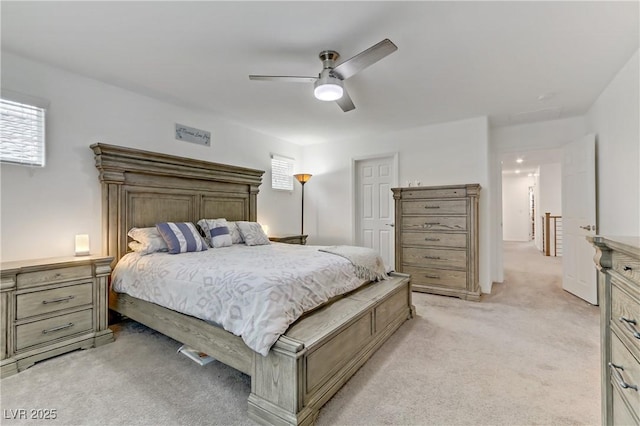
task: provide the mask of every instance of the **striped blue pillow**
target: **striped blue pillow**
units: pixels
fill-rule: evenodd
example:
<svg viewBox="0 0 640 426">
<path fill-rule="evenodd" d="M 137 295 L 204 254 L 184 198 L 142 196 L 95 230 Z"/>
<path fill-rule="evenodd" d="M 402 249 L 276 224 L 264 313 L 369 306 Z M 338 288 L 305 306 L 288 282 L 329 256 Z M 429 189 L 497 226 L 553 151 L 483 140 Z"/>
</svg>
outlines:
<svg viewBox="0 0 640 426">
<path fill-rule="evenodd" d="M 193 224 L 189 222 L 165 222 L 156 224 L 156 228 L 167 244 L 169 254 L 176 254 L 180 253 L 202 251 L 207 250 L 207 245 Z"/>
<path fill-rule="evenodd" d="M 228 226 L 226 226 L 226 220 L 224 225 L 218 225 L 210 229 L 211 240 L 211 244 L 214 248 L 227 247 L 232 245 L 232 240 Z"/>
</svg>

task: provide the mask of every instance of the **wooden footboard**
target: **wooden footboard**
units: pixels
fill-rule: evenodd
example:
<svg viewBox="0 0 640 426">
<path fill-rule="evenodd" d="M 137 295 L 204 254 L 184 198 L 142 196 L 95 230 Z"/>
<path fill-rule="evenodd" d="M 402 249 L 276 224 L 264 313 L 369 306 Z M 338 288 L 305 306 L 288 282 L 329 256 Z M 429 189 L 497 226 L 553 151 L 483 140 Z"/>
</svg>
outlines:
<svg viewBox="0 0 640 426">
<path fill-rule="evenodd" d="M 249 416 L 260 423 L 272 425 L 304 425 L 313 424 L 321 408 L 399 327 L 405 321 L 413 316 L 409 276 L 402 274 L 392 274 L 391 279 L 373 284 L 317 311 L 312 315 L 295 324 L 279 339 L 266 358 L 255 353 L 252 377 L 252 390 L 249 399 Z"/>
<path fill-rule="evenodd" d="M 110 308 L 117 312 L 209 355 L 226 364 L 251 376 L 251 392 L 248 404 L 249 417 L 263 424 L 276 425 L 312 425 L 320 409 L 405 321 L 413 316 L 409 275 L 393 273 L 391 279 L 371 284 L 308 315 L 291 326 L 285 335 L 281 336 L 265 357 L 249 349 L 240 338 L 206 322 L 124 294 L 111 293 Z"/>
</svg>

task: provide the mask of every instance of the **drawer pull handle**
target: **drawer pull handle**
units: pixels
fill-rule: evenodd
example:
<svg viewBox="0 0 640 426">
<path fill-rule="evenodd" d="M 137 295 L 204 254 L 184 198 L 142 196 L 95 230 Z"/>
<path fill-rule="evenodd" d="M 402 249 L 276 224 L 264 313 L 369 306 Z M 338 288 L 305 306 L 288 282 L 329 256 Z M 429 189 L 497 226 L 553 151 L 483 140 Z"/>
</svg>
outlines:
<svg viewBox="0 0 640 426">
<path fill-rule="evenodd" d="M 67 324 L 42 331 L 42 334 L 46 334 L 66 329 L 74 326 L 74 323 L 69 323 Z"/>
<path fill-rule="evenodd" d="M 610 362 L 608 364 L 615 379 L 620 387 L 624 389 L 632 389 L 636 391 L 638 391 L 638 387 L 635 385 L 630 384 L 626 383 L 619 370 L 625 371 L 623 370 L 625 369 L 621 366 L 616 365 Z"/>
<path fill-rule="evenodd" d="M 625 265 L 623 268 L 624 271 L 632 271 L 633 268 L 629 266 Z"/>
<path fill-rule="evenodd" d="M 438 209 L 441 207 L 438 205 L 436 206 L 426 206 L 423 208 L 428 209 Z"/>
<path fill-rule="evenodd" d="M 74 295 L 70 295 L 70 296 L 63 297 L 55 299 L 47 300 L 43 300 L 42 303 L 43 304 L 59 303 L 66 302 L 74 298 L 75 297 Z"/>
<path fill-rule="evenodd" d="M 425 238 L 425 241 L 432 241 L 436 242 L 441 240 L 438 238 Z"/>
<path fill-rule="evenodd" d="M 440 279 L 440 276 L 438 275 L 425 275 L 426 278 L 436 279 Z"/>
<path fill-rule="evenodd" d="M 441 224 L 438 222 L 426 222 L 428 223 L 424 223 L 423 227 L 426 227 L 437 226 Z"/>
<path fill-rule="evenodd" d="M 442 259 L 438 256 L 431 256 L 425 255 L 424 258 L 427 259 L 440 260 Z"/>
<path fill-rule="evenodd" d="M 635 338 L 640 339 L 640 332 L 634 327 L 637 325 L 637 321 L 633 319 L 628 319 L 623 316 L 619 318 L 619 321 L 622 322 L 633 335 Z"/>
</svg>

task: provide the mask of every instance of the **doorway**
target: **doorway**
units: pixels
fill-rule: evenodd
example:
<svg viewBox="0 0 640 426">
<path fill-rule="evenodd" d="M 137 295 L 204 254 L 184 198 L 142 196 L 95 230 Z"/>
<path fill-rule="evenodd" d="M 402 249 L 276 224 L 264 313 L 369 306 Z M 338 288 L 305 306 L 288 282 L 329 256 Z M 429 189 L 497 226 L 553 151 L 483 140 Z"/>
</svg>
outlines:
<svg viewBox="0 0 640 426">
<path fill-rule="evenodd" d="M 394 269 L 395 263 L 395 207 L 391 188 L 397 186 L 398 178 L 398 154 L 385 155 L 354 159 L 352 166 L 353 173 L 354 213 L 354 245 L 372 248 L 378 252 L 382 258 L 388 271 Z"/>
<path fill-rule="evenodd" d="M 552 251 L 555 256 L 562 255 L 563 280 L 563 289 L 597 306 L 597 294 L 596 275 L 592 260 L 593 250 L 584 237 L 595 234 L 596 221 L 595 212 L 595 136 L 591 134 L 555 150 L 532 151 L 520 153 L 504 154 L 501 160 L 502 184 L 502 241 L 527 241 L 530 235 L 530 211 L 534 212 L 533 234 L 536 248 L 548 257 Z M 517 197 L 510 193 L 518 186 L 513 184 L 524 176 L 534 179 L 532 186 L 524 181 L 517 191 Z M 516 222 L 510 214 L 524 212 L 520 215 L 527 218 Z M 511 199 L 518 199 L 518 205 L 514 210 Z M 533 207 L 528 205 L 532 197 Z M 514 229 L 520 230 L 519 235 Z"/>
</svg>

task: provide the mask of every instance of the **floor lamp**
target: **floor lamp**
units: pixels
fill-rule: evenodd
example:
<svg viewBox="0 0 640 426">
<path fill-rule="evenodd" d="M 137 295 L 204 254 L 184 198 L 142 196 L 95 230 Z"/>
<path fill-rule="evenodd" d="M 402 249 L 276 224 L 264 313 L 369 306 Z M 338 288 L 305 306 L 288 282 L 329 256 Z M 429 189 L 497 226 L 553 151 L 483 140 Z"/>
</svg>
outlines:
<svg viewBox="0 0 640 426">
<path fill-rule="evenodd" d="M 294 177 L 301 183 L 302 187 L 302 193 L 301 224 L 301 235 L 304 235 L 304 187 L 305 183 L 313 176 L 310 174 L 295 174 Z"/>
</svg>

